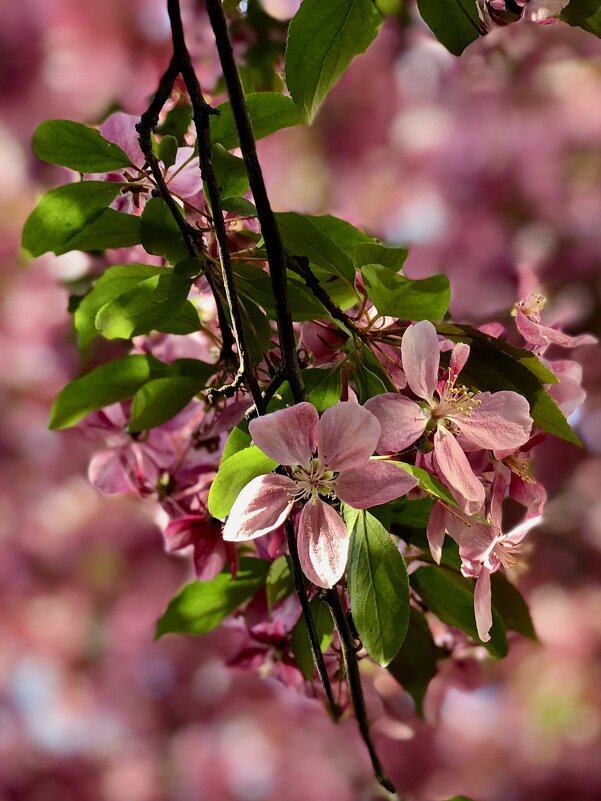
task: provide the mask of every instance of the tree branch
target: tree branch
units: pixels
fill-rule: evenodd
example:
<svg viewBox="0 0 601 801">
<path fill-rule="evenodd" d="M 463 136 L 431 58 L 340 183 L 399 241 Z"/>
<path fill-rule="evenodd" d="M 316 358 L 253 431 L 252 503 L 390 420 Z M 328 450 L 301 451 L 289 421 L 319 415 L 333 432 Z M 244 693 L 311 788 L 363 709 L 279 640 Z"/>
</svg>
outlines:
<svg viewBox="0 0 601 801">
<path fill-rule="evenodd" d="M 351 701 L 361 734 L 369 753 L 375 776 L 381 786 L 391 793 L 396 794 L 394 786 L 384 771 L 371 738 L 362 688 L 355 645 L 336 587 L 332 589 L 323 591 L 321 596 L 329 607 L 339 636 L 344 665 L 348 683 Z"/>
<path fill-rule="evenodd" d="M 168 0 L 167 5 L 171 26 L 175 61 L 185 83 L 192 105 L 194 122 L 197 134 L 199 157 L 202 178 L 205 184 L 211 208 L 226 298 L 232 319 L 232 328 L 237 348 L 240 368 L 256 407 L 263 412 L 264 406 L 261 391 L 245 342 L 239 298 L 236 292 L 226 230 L 221 203 L 220 190 L 213 167 L 210 134 L 210 116 L 216 113 L 205 100 L 187 49 L 181 17 L 179 0 Z"/>
<path fill-rule="evenodd" d="M 283 363 L 296 403 L 307 399 L 296 351 L 296 344 L 288 300 L 287 273 L 287 256 L 276 220 L 270 204 L 256 150 L 256 144 L 245 96 L 234 57 L 221 0 L 206 0 L 207 9 L 214 34 L 236 126 L 242 154 L 245 162 L 251 188 L 265 244 L 276 308 L 278 331 Z"/>
<path fill-rule="evenodd" d="M 329 312 L 330 316 L 344 324 L 352 333 L 361 336 L 361 331 L 353 319 L 342 310 L 330 297 L 319 281 L 317 277 L 313 272 L 306 257 L 291 256 L 288 260 L 288 267 L 305 280 L 306 285 L 313 294 Z"/>
</svg>

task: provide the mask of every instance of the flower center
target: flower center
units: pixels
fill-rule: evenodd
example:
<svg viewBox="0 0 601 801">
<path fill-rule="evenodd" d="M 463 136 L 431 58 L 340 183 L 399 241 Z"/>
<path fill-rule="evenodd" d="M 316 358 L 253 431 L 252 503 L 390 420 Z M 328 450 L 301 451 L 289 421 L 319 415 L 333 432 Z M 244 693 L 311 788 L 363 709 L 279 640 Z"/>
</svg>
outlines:
<svg viewBox="0 0 601 801">
<path fill-rule="evenodd" d="M 540 313 L 546 304 L 546 299 L 542 294 L 534 292 L 530 295 L 526 301 L 521 301 L 516 304 L 516 307 L 520 309 L 526 316 L 535 318 L 537 321 L 540 317 Z"/>
<path fill-rule="evenodd" d="M 518 562 L 517 550 L 516 546 L 511 545 L 507 546 L 503 541 L 501 537 L 495 544 L 492 550 L 504 568 L 508 569 L 516 566 Z"/>
<path fill-rule="evenodd" d="M 334 483 L 338 473 L 328 469 L 320 462 L 319 458 L 313 458 L 308 465 L 299 465 L 293 468 L 292 477 L 296 483 L 296 489 L 292 495 L 295 501 L 304 500 L 315 499 L 320 495 L 331 498 L 335 498 Z"/>
<path fill-rule="evenodd" d="M 471 417 L 473 409 L 482 401 L 475 397 L 475 393 L 469 390 L 463 385 L 456 386 L 457 376 L 452 376 L 446 380 L 438 402 L 434 402 L 431 409 L 431 415 L 433 419 L 438 420 L 452 416 Z"/>
</svg>

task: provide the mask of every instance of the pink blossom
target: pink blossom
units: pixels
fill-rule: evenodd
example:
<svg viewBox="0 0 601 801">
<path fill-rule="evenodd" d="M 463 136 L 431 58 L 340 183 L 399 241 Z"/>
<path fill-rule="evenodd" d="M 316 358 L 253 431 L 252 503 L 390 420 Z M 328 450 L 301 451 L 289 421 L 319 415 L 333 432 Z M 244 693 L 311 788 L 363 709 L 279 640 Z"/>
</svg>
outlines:
<svg viewBox="0 0 601 801">
<path fill-rule="evenodd" d="M 377 448 L 380 453 L 396 453 L 410 446 L 426 432 L 433 432 L 433 459 L 436 470 L 476 511 L 484 503 L 484 488 L 475 475 L 463 449 L 515 449 L 528 440 L 532 424 L 527 400 L 516 392 L 508 391 L 474 393 L 457 383 L 458 376 L 469 356 L 470 347 L 463 343 L 456 344 L 451 352 L 448 379 L 439 382 L 440 348 L 435 326 L 427 320 L 408 326 L 402 341 L 402 354 L 403 366 L 409 387 L 422 402 L 413 401 L 399 393 L 388 393 L 369 399 L 365 405 L 381 422 L 381 435 Z M 459 433 L 463 439 L 461 445 L 456 438 Z"/>
<path fill-rule="evenodd" d="M 576 336 L 571 336 L 559 330 L 543 324 L 541 320 L 541 312 L 546 302 L 545 298 L 539 293 L 534 293 L 525 301 L 520 301 L 515 308 L 517 329 L 528 344 L 543 349 L 552 344 L 572 348 L 584 345 L 597 344 L 598 340 L 594 336 L 587 334 Z"/>
<path fill-rule="evenodd" d="M 237 563 L 237 552 L 234 546 L 224 541 L 221 536 L 221 526 L 217 521 L 209 520 L 200 515 L 186 515 L 170 522 L 164 532 L 166 550 L 170 553 L 192 546 L 193 548 L 195 573 L 198 579 L 208 581 L 214 578 L 223 568 L 227 561 L 234 575 Z"/>
<path fill-rule="evenodd" d="M 341 402 L 327 409 L 320 419 L 314 405 L 304 402 L 251 421 L 249 429 L 255 444 L 268 456 L 287 468 L 286 474 L 272 474 L 260 476 L 252 480 L 243 488 L 233 506 L 224 528 L 224 539 L 237 542 L 255 539 L 278 528 L 288 516 L 295 502 L 305 502 L 300 515 L 297 538 L 300 561 L 304 572 L 313 583 L 322 587 L 331 587 L 342 577 L 346 564 L 349 536 L 346 526 L 337 511 L 321 498 L 338 499 L 357 509 L 364 509 L 387 502 L 403 495 L 416 485 L 417 481 L 393 464 L 370 460 L 380 437 L 380 423 L 369 411 L 355 403 Z"/>
</svg>

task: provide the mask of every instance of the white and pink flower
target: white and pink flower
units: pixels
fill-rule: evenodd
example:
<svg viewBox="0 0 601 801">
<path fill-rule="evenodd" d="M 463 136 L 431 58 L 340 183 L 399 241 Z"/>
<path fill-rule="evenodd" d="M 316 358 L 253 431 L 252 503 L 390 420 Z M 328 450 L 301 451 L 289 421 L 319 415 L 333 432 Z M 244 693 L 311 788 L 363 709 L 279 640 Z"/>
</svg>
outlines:
<svg viewBox="0 0 601 801">
<path fill-rule="evenodd" d="M 357 509 L 366 509 L 400 497 L 417 485 L 416 480 L 393 463 L 371 459 L 381 434 L 380 423 L 368 410 L 353 402 L 341 402 L 327 409 L 320 419 L 314 405 L 304 402 L 251 421 L 249 429 L 255 444 L 268 456 L 286 468 L 285 473 L 262 475 L 250 481 L 236 499 L 224 528 L 224 540 L 239 542 L 255 539 L 279 528 L 289 515 L 296 502 L 304 503 L 299 519 L 297 539 L 300 562 L 305 574 L 318 587 L 332 587 L 343 575 L 347 559 L 349 536 L 346 526 L 340 515 L 327 500 L 337 499 Z"/>
</svg>

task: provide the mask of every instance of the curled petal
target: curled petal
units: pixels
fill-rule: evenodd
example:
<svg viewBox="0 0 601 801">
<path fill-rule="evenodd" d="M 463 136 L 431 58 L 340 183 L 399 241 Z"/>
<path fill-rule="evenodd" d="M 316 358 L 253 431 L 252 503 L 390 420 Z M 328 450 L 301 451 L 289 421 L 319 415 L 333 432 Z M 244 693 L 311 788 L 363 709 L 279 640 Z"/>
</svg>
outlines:
<svg viewBox="0 0 601 801">
<path fill-rule="evenodd" d="M 438 338 L 434 325 L 428 321 L 421 321 L 408 327 L 402 338 L 401 351 L 403 367 L 409 387 L 418 397 L 432 402 L 434 392 L 437 386 L 440 357 L 440 350 Z"/>
<path fill-rule="evenodd" d="M 483 642 L 488 642 L 491 638 L 489 633 L 492 626 L 491 589 L 490 571 L 487 568 L 483 567 L 477 579 L 474 594 L 474 608 L 476 624 L 479 638 Z"/>
<path fill-rule="evenodd" d="M 397 393 L 387 393 L 370 398 L 364 406 L 377 418 L 381 426 L 381 434 L 377 446 L 378 453 L 387 454 L 398 453 L 417 441 L 423 433 L 428 421 L 429 417 L 417 403 Z"/>
<path fill-rule="evenodd" d="M 243 488 L 233 505 L 223 530 L 223 540 L 237 542 L 255 539 L 275 529 L 282 524 L 288 515 L 293 503 L 291 496 L 296 487 L 295 482 L 285 476 L 270 474 L 257 477 L 252 480 Z"/>
<path fill-rule="evenodd" d="M 249 424 L 249 431 L 255 444 L 268 456 L 282 465 L 306 465 L 310 462 L 317 443 L 318 417 L 317 411 L 313 405 L 305 401 L 294 406 L 280 410 L 252 420 Z"/>
<path fill-rule="evenodd" d="M 532 425 L 528 401 L 521 395 L 512 391 L 501 391 L 493 393 L 485 392 L 477 395 L 478 404 L 473 410 L 470 417 L 464 414 L 449 416 L 468 440 L 479 447 L 487 449 L 498 449 L 517 448 L 528 441 Z"/>
<path fill-rule="evenodd" d="M 462 497 L 479 505 L 483 504 L 485 499 L 484 487 L 474 474 L 469 463 L 468 459 L 453 435 L 443 428 L 439 427 L 434 435 L 434 462 L 437 468 L 451 486 L 459 492 Z"/>
<path fill-rule="evenodd" d="M 427 526 L 427 538 L 432 556 L 436 563 L 440 564 L 446 529 L 446 513 L 444 509 L 440 504 L 436 503 L 431 510 Z"/>
<path fill-rule="evenodd" d="M 349 401 L 339 403 L 326 409 L 319 420 L 318 433 L 318 451 L 320 462 L 335 471 L 363 465 L 375 451 L 380 437 L 380 424 L 374 415 L 358 404 Z"/>
<path fill-rule="evenodd" d="M 100 128 L 100 132 L 103 137 L 109 141 L 119 146 L 126 154 L 135 165 L 142 166 L 144 159 L 139 143 L 138 136 L 135 126 L 139 121 L 139 117 L 121 112 L 115 112 L 109 116 Z"/>
<path fill-rule="evenodd" d="M 203 526 L 210 526 L 208 521 L 197 515 L 187 515 L 171 521 L 170 522 L 164 532 L 165 549 L 169 553 L 171 553 L 189 546 L 193 544 L 199 536 L 202 537 Z"/>
<path fill-rule="evenodd" d="M 449 366 L 449 371 L 451 375 L 456 376 L 460 373 L 468 359 L 470 351 L 470 346 L 465 343 L 458 343 L 453 346 L 451 354 Z"/>
<path fill-rule="evenodd" d="M 342 471 L 335 482 L 335 493 L 340 500 L 357 509 L 365 509 L 388 502 L 401 497 L 418 485 L 417 479 L 393 463 L 374 460 L 370 460 L 363 466 Z"/>
<path fill-rule="evenodd" d="M 297 538 L 299 557 L 303 572 L 315 585 L 325 588 L 331 588 L 341 579 L 346 566 L 349 543 L 349 535 L 346 526 L 341 518 L 333 508 L 319 499 L 315 499 L 306 504 L 301 513 Z"/>
<path fill-rule="evenodd" d="M 530 344 L 538 346 L 547 346 L 551 344 L 556 344 L 562 347 L 572 348 L 584 345 L 597 344 L 597 338 L 591 335 L 587 334 L 576 336 L 572 336 L 553 328 L 544 325 L 535 321 L 528 316 L 518 307 L 516 310 L 516 326 L 524 339 Z"/>
</svg>

